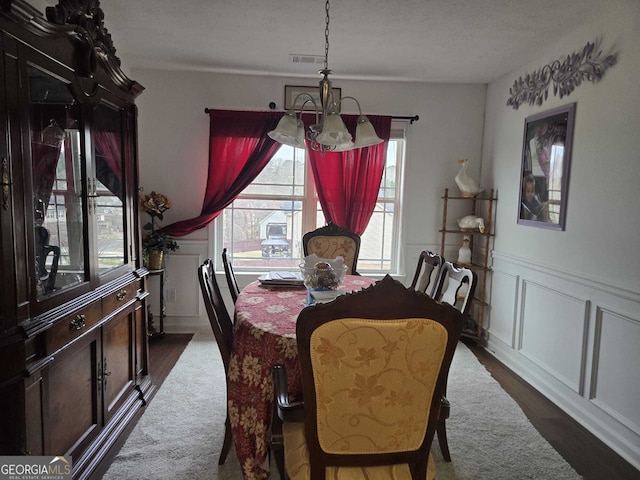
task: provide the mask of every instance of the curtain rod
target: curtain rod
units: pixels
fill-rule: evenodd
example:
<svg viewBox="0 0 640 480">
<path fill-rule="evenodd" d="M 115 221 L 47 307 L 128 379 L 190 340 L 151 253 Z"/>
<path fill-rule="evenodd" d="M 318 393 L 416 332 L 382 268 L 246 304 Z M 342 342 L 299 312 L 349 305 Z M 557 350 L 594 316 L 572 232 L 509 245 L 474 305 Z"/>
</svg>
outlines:
<svg viewBox="0 0 640 480">
<path fill-rule="evenodd" d="M 412 124 L 417 121 L 419 120 L 419 115 L 416 115 L 412 116 L 391 116 L 392 120 L 405 120 L 410 122 L 410 124 Z"/>
<path fill-rule="evenodd" d="M 404 120 L 409 121 L 411 125 L 412 124 L 417 121 L 419 120 L 419 115 L 414 115 L 412 116 L 391 116 L 392 120 Z M 204 109 L 205 114 L 208 114 L 210 111 L 209 107 Z M 270 108 L 273 110 L 275 108 L 274 104 L 274 108 Z"/>
</svg>

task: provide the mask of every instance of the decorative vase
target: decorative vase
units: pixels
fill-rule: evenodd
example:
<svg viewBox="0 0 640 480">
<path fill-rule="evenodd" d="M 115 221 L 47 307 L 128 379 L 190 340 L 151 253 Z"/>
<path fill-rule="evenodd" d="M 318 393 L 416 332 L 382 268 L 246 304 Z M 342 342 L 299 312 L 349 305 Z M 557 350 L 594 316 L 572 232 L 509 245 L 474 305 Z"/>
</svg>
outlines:
<svg viewBox="0 0 640 480">
<path fill-rule="evenodd" d="M 150 270 L 159 270 L 163 269 L 164 252 L 160 251 L 153 251 L 148 253 L 147 268 Z"/>
<path fill-rule="evenodd" d="M 471 259 L 472 253 L 469 245 L 470 243 L 470 237 L 465 235 L 463 241 L 463 245 L 460 247 L 458 256 L 457 263 L 463 266 L 467 266 L 471 265 Z"/>
</svg>

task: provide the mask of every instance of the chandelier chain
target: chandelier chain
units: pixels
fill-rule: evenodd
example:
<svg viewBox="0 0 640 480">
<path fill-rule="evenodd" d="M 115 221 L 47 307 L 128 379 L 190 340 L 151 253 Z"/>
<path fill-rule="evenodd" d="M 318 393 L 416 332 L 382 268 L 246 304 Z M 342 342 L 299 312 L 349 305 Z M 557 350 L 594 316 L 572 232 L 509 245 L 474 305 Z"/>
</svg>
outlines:
<svg viewBox="0 0 640 480">
<path fill-rule="evenodd" d="M 310 92 L 302 92 L 297 94 L 293 100 L 293 105 L 281 119 L 275 129 L 269 132 L 268 136 L 278 142 L 298 148 L 310 148 L 315 151 L 336 151 L 341 152 L 376 145 L 384 141 L 377 136 L 373 126 L 367 117 L 363 115 L 359 102 L 355 97 L 347 96 L 335 99 L 329 75 L 333 73 L 329 68 L 329 46 L 330 0 L 325 0 L 325 45 L 324 68 L 318 72 L 323 76 L 319 83 L 319 104 Z M 340 115 L 340 106 L 343 99 L 355 100 L 359 114 L 356 127 L 356 142 L 346 127 Z M 305 127 L 302 119 L 302 113 L 308 102 L 312 102 L 315 112 L 316 123 Z M 302 106 L 296 108 L 300 99 Z"/>
<path fill-rule="evenodd" d="M 330 21 L 329 10 L 330 7 L 329 0 L 326 0 L 325 7 L 326 16 L 325 25 L 325 52 L 324 69 L 328 71 L 328 65 L 329 45 L 329 25 Z"/>
</svg>

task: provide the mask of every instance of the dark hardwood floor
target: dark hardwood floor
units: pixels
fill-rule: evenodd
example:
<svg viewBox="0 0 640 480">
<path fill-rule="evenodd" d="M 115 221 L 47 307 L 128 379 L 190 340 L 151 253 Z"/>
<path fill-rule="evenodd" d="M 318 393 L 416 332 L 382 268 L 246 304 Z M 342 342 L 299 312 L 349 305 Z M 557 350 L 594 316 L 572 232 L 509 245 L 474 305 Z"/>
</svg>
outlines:
<svg viewBox="0 0 640 480">
<path fill-rule="evenodd" d="M 538 392 L 484 349 L 471 343 L 467 343 L 478 359 L 520 406 L 536 429 L 585 480 L 640 480 L 640 472 Z M 192 334 L 168 334 L 150 341 L 150 372 L 157 389 L 161 386 L 191 338 Z M 90 480 L 98 480 L 102 478 L 113 458 L 117 453 L 136 423 L 132 424 L 112 449 L 111 453 L 100 465 Z"/>
<path fill-rule="evenodd" d="M 494 357 L 484 348 L 467 343 L 476 356 L 503 388 L 519 405 L 534 426 L 540 433 L 569 464 L 586 480 L 640 480 L 640 472 L 554 404 Z"/>
</svg>

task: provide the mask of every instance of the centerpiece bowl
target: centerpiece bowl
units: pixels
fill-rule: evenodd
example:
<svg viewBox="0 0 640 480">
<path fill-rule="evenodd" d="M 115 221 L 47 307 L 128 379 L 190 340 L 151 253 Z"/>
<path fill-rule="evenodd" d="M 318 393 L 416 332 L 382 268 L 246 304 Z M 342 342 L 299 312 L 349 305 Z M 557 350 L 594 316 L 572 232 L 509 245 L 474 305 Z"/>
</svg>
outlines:
<svg viewBox="0 0 640 480">
<path fill-rule="evenodd" d="M 304 284 L 308 289 L 319 290 L 337 290 L 343 283 L 347 269 L 347 265 L 343 265 L 341 269 L 334 269 L 329 263 L 323 262 L 319 262 L 312 266 L 305 265 L 304 263 L 300 264 L 300 268 L 303 278 Z"/>
</svg>

